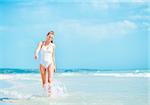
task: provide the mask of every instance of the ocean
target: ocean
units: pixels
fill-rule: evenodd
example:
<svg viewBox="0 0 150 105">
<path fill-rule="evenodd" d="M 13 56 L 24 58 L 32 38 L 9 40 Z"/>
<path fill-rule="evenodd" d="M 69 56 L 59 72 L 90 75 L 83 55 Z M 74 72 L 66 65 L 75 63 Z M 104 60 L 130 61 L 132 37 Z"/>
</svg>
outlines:
<svg viewBox="0 0 150 105">
<path fill-rule="evenodd" d="M 150 105 L 150 80 L 149 82 L 150 76 L 150 72 L 147 70 L 102 70 L 94 69 L 96 70 L 82 69 L 65 69 L 59 70 L 54 74 L 54 78 L 52 86 L 52 92 L 51 96 L 47 96 L 47 90 L 42 90 L 41 77 L 40 73 L 38 69 L 18 69 L 2 68 L 0 71 L 0 105 Z"/>
</svg>

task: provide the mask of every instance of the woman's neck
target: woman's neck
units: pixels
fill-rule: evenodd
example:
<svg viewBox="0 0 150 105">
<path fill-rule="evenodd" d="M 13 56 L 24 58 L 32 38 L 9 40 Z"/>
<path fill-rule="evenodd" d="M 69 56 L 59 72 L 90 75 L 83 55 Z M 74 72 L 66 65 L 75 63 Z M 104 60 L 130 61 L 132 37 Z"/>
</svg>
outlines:
<svg viewBox="0 0 150 105">
<path fill-rule="evenodd" d="M 45 43 L 45 45 L 49 45 L 51 42 L 51 40 L 46 40 Z"/>
</svg>

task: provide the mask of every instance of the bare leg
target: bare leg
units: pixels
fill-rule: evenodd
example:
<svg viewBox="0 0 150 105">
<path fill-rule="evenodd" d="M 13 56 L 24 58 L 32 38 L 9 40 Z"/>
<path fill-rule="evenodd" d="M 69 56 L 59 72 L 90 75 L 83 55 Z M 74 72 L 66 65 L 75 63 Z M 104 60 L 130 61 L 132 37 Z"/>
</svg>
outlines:
<svg viewBox="0 0 150 105">
<path fill-rule="evenodd" d="M 51 65 L 49 65 L 48 68 L 48 93 L 51 93 L 51 88 L 53 77 L 54 71 L 54 67 Z"/>
<path fill-rule="evenodd" d="M 42 79 L 42 86 L 45 90 L 46 86 L 46 68 L 42 65 L 40 63 L 40 71 Z"/>
</svg>

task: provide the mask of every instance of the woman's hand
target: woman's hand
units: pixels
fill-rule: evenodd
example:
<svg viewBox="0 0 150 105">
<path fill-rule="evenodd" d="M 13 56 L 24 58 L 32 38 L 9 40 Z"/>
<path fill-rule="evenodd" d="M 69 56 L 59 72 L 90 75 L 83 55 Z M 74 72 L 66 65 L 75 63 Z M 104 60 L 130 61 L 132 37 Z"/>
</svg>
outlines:
<svg viewBox="0 0 150 105">
<path fill-rule="evenodd" d="M 54 72 L 56 72 L 56 67 L 54 63 L 53 66 Z"/>
<path fill-rule="evenodd" d="M 38 58 L 37 54 L 36 56 L 35 54 L 35 60 L 39 59 Z"/>
</svg>

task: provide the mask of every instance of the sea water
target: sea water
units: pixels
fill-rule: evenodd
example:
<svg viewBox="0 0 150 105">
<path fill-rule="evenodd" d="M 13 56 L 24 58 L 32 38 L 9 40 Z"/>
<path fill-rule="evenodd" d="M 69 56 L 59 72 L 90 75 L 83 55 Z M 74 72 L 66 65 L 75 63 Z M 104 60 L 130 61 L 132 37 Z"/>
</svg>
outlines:
<svg viewBox="0 0 150 105">
<path fill-rule="evenodd" d="M 107 71 L 97 70 L 93 71 L 85 70 L 77 70 L 77 72 L 73 70 L 66 71 L 55 73 L 53 82 L 52 87 L 52 91 L 50 96 L 48 96 L 47 89 L 43 90 L 41 82 L 41 76 L 39 72 L 30 70 L 25 70 L 21 72 L 17 69 L 16 72 L 14 68 L 14 72 L 10 72 L 10 70 L 1 70 L 0 77 L 0 105 L 149 105 L 150 103 L 148 100 L 150 99 L 150 87 L 149 89 L 150 84 L 149 80 L 150 76 L 150 73 L 146 70 L 128 70 L 122 71 L 124 70 L 116 71 L 109 70 Z M 31 71 L 29 72 L 26 71 Z"/>
</svg>

